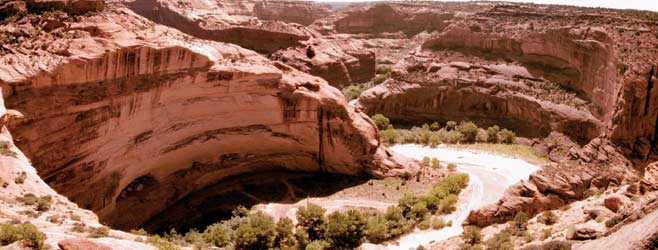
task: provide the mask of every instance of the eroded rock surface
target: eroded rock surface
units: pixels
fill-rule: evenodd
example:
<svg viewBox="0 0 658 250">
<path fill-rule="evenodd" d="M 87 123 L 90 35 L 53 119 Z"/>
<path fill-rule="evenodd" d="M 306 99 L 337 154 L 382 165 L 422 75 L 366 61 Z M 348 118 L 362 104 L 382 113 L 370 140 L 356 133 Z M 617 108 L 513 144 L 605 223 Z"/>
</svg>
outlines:
<svg viewBox="0 0 658 250">
<path fill-rule="evenodd" d="M 321 79 L 303 73 L 281 63 L 272 62 L 254 52 L 232 45 L 198 40 L 168 28 L 153 24 L 127 9 L 111 5 L 105 12 L 85 17 L 39 36 L 22 35 L 22 42 L 7 45 L 16 53 L 2 55 L 0 71 L 0 81 L 7 106 L 22 111 L 26 118 L 10 128 L 20 148 L 30 157 L 42 176 L 53 188 L 82 206 L 97 212 L 102 221 L 116 228 L 138 228 L 154 216 L 181 200 L 193 198 L 195 193 L 230 177 L 258 173 L 295 171 L 326 172 L 350 175 L 388 176 L 413 171 L 417 163 L 398 157 L 381 145 L 375 126 L 365 114 L 347 106 L 340 92 Z M 38 44 L 38 50 L 25 49 L 25 44 Z"/>
</svg>

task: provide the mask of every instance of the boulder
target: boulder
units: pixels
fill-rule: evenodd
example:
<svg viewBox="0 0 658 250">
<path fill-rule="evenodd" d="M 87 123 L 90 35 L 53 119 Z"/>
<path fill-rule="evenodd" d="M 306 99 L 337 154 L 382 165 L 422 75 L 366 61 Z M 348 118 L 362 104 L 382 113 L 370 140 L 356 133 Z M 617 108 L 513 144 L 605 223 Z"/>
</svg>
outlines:
<svg viewBox="0 0 658 250">
<path fill-rule="evenodd" d="M 0 3 L 0 21 L 5 19 L 5 18 L 19 14 L 23 14 L 27 12 L 27 9 L 24 1 L 10 1 L 8 2 Z"/>
<path fill-rule="evenodd" d="M 88 239 L 80 238 L 70 238 L 62 240 L 57 243 L 61 250 L 113 250 L 110 246 L 100 243 L 95 242 Z"/>
<path fill-rule="evenodd" d="M 601 236 L 601 232 L 598 231 L 594 229 L 588 228 L 583 227 L 583 228 L 576 228 L 572 235 L 567 235 L 567 239 L 570 240 L 588 240 L 595 239 Z"/>
<path fill-rule="evenodd" d="M 612 211 L 616 213 L 617 212 L 625 206 L 631 202 L 629 198 L 623 195 L 619 194 L 614 194 L 604 199 L 604 206 Z"/>
</svg>

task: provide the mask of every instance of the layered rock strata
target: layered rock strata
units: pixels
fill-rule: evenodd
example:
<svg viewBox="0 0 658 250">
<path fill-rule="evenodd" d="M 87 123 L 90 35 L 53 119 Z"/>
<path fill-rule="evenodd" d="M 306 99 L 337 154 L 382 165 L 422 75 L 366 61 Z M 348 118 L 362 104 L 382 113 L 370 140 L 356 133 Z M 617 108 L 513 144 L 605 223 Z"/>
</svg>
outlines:
<svg viewBox="0 0 658 250">
<path fill-rule="evenodd" d="M 257 54 L 234 45 L 197 40 L 171 29 L 155 25 L 124 8 L 112 7 L 100 14 L 88 16 L 38 37 L 24 37 L 20 39 L 34 45 L 49 41 L 46 49 L 26 50 L 25 42 L 10 45 L 16 53 L 3 55 L 0 70 L 0 82 L 7 106 L 22 111 L 26 119 L 10 127 L 18 146 L 28 155 L 44 180 L 59 192 L 85 208 L 95 211 L 103 222 L 120 229 L 138 228 L 162 211 L 184 199 L 194 198 L 195 193 L 230 177 L 271 172 L 326 172 L 350 175 L 388 176 L 413 171 L 417 164 L 398 157 L 381 145 L 376 128 L 366 115 L 347 106 L 340 92 L 321 79 L 307 75 L 281 63 L 272 62 Z"/>
</svg>

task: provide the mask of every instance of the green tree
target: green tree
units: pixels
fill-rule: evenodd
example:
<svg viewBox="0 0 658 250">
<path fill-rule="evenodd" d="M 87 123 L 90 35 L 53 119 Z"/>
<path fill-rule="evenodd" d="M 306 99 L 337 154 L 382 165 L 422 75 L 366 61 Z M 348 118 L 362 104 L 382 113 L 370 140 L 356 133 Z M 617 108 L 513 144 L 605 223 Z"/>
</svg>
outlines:
<svg viewBox="0 0 658 250">
<path fill-rule="evenodd" d="M 375 216 L 371 216 L 367 219 L 366 234 L 367 241 L 374 244 L 378 244 L 387 240 L 389 236 L 388 235 L 388 231 L 389 231 L 386 219 L 383 214 L 377 213 Z"/>
<path fill-rule="evenodd" d="M 454 130 L 456 128 L 457 124 L 455 121 L 448 121 L 446 124 L 446 129 L 449 131 Z"/>
<path fill-rule="evenodd" d="M 402 209 L 396 206 L 389 206 L 384 216 L 384 217 L 387 222 L 388 234 L 387 239 L 395 238 L 409 231 L 411 227 L 410 226 L 403 214 Z"/>
<path fill-rule="evenodd" d="M 440 126 L 438 122 L 433 122 L 430 126 L 430 130 L 432 131 L 436 131 L 440 130 Z"/>
<path fill-rule="evenodd" d="M 396 130 L 391 128 L 387 128 L 389 129 L 381 130 L 380 129 L 381 140 L 386 143 L 389 144 L 394 144 L 397 142 L 398 134 Z"/>
<path fill-rule="evenodd" d="M 431 166 L 430 157 L 426 156 L 423 159 L 423 166 L 428 167 L 430 167 Z"/>
<path fill-rule="evenodd" d="M 508 144 L 513 143 L 516 137 L 515 133 L 511 131 L 506 129 L 502 129 L 499 133 L 499 139 L 501 143 L 505 143 Z"/>
<path fill-rule="evenodd" d="M 326 240 L 330 243 L 333 248 L 338 249 L 353 249 L 361 245 L 365 236 L 366 228 L 366 219 L 361 213 L 355 210 L 350 210 L 345 213 L 335 212 L 331 213 L 327 218 L 325 236 Z"/>
<path fill-rule="evenodd" d="M 261 212 L 257 212 L 248 216 L 248 222 L 240 225 L 235 232 L 235 241 L 236 249 L 269 249 L 273 248 L 277 234 L 276 229 L 276 225 L 272 217 Z"/>
<path fill-rule="evenodd" d="M 390 124 L 390 120 L 388 118 L 381 114 L 375 114 L 375 115 L 371 117 L 371 118 L 379 130 L 383 130 L 387 128 Z"/>
<path fill-rule="evenodd" d="M 342 92 L 345 97 L 346 100 L 349 101 L 353 100 L 358 98 L 364 90 L 364 88 L 360 85 L 351 85 L 342 89 Z"/>
<path fill-rule="evenodd" d="M 325 221 L 324 217 L 325 209 L 317 205 L 312 203 L 308 203 L 306 207 L 301 207 L 297 210 L 296 215 L 298 223 L 297 226 L 298 228 L 307 232 L 309 241 L 320 240 L 325 231 L 323 229 Z"/>
<path fill-rule="evenodd" d="M 431 161 L 431 167 L 434 168 L 440 168 L 440 161 L 436 158 L 432 158 Z"/>
<path fill-rule="evenodd" d="M 480 243 L 482 239 L 481 230 L 479 227 L 475 226 L 465 226 L 463 232 L 461 236 L 465 243 L 472 245 Z"/>
<path fill-rule="evenodd" d="M 276 228 L 277 237 L 276 235 L 276 242 L 275 246 L 278 248 L 292 247 L 296 245 L 296 241 L 293 232 L 294 225 L 292 220 L 286 217 L 282 217 L 277 223 Z"/>
<path fill-rule="evenodd" d="M 475 142 L 476 136 L 477 138 L 478 129 L 477 125 L 471 122 L 467 122 L 458 126 L 456 129 L 459 132 L 463 135 L 463 140 L 466 142 L 470 143 Z"/>
<path fill-rule="evenodd" d="M 524 212 L 521 211 L 516 214 L 514 219 L 514 223 L 521 231 L 525 231 L 526 229 L 527 223 L 529 219 L 528 215 Z"/>
<path fill-rule="evenodd" d="M 205 241 L 218 247 L 222 247 L 226 246 L 232 242 L 233 238 L 233 229 L 229 226 L 227 222 L 221 222 L 217 223 L 211 225 L 206 228 L 203 234 Z"/>
<path fill-rule="evenodd" d="M 498 134 L 500 131 L 500 127 L 496 125 L 495 125 L 487 128 L 487 129 L 488 138 L 487 136 L 488 142 L 494 143 L 497 143 L 498 141 Z"/>
</svg>

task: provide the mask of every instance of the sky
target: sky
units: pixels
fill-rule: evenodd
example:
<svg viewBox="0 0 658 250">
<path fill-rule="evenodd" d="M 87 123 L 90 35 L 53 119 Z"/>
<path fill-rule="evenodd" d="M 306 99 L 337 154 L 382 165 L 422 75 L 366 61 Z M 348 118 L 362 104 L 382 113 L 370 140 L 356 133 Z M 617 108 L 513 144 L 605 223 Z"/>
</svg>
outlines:
<svg viewBox="0 0 658 250">
<path fill-rule="evenodd" d="M 649 10 L 658 12 L 658 0 L 506 0 L 512 2 L 528 2 L 546 4 L 552 4 L 571 5 L 587 7 L 601 7 L 621 9 L 628 9 Z M 320 2 L 366 2 L 369 0 L 314 0 Z M 460 1 L 458 0 L 447 0 L 450 1 Z"/>
</svg>

